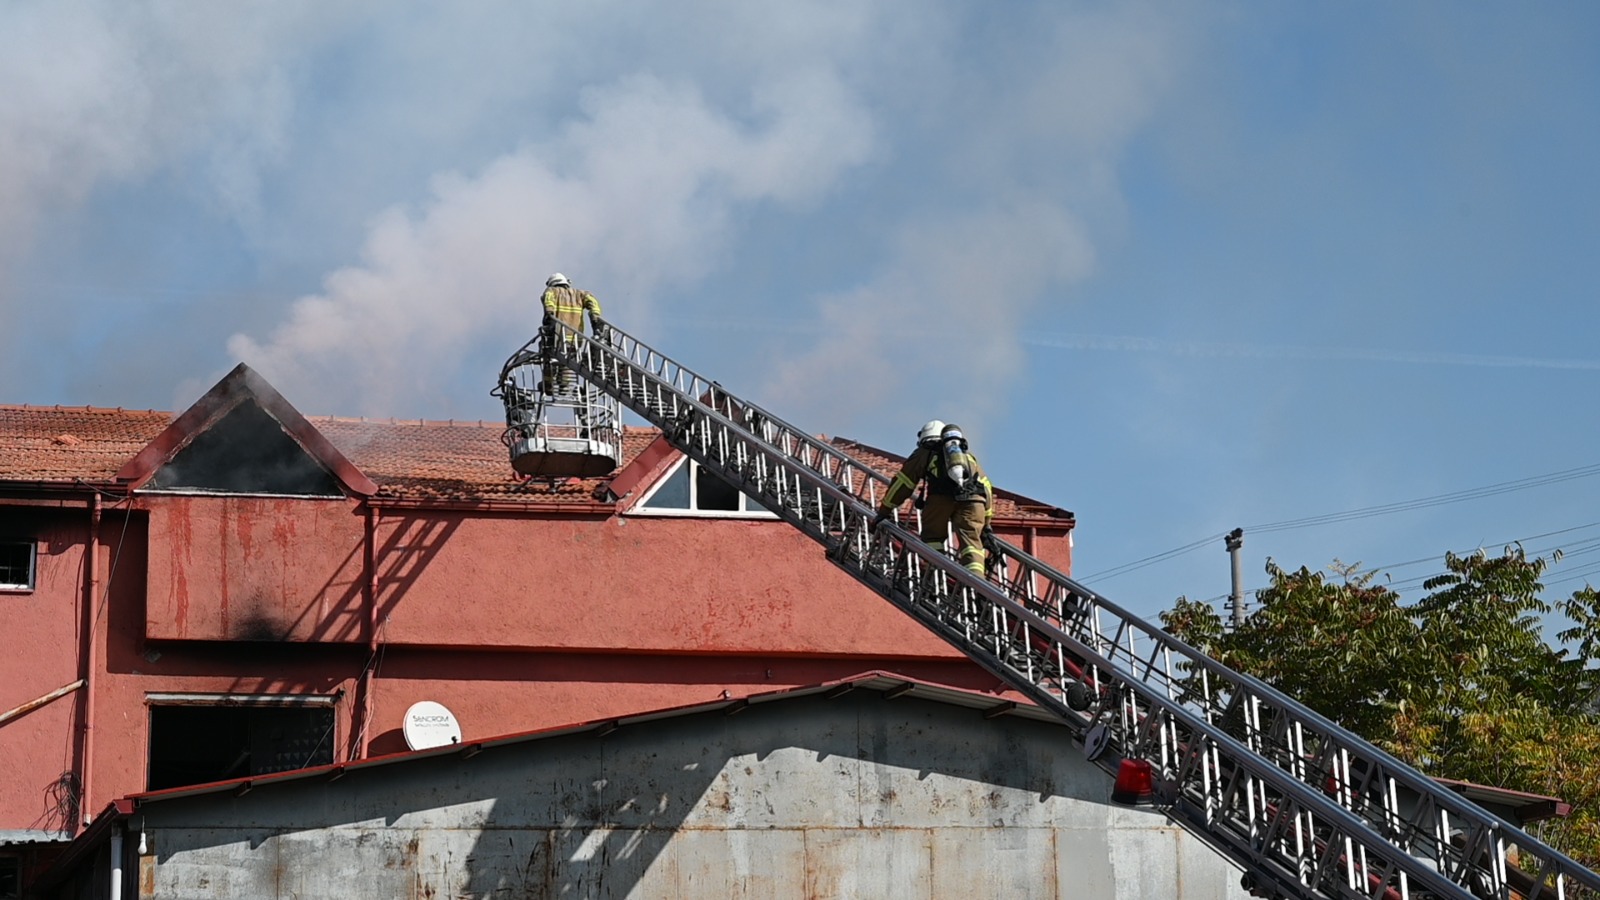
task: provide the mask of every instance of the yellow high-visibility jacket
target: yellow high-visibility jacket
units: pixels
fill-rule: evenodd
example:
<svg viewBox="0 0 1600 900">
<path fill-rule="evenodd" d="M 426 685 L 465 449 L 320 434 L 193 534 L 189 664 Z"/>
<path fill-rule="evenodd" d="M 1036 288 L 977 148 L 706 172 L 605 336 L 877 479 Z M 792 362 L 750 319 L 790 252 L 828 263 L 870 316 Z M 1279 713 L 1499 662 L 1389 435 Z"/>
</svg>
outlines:
<svg viewBox="0 0 1600 900">
<path fill-rule="evenodd" d="M 959 500 L 984 502 L 988 517 L 993 516 L 993 489 L 976 456 L 969 451 L 964 452 L 971 469 L 966 485 L 958 485 L 946 474 L 944 454 L 936 443 L 918 446 L 896 475 L 880 504 L 880 511 L 892 511 L 905 501 L 915 489 L 918 482 L 927 479 L 930 493 L 953 495 Z"/>
<path fill-rule="evenodd" d="M 583 331 L 583 314 L 586 309 L 589 313 L 591 323 L 602 315 L 600 303 L 593 294 L 568 286 L 553 286 L 546 289 L 542 297 L 542 302 L 545 312 L 577 331 Z"/>
</svg>

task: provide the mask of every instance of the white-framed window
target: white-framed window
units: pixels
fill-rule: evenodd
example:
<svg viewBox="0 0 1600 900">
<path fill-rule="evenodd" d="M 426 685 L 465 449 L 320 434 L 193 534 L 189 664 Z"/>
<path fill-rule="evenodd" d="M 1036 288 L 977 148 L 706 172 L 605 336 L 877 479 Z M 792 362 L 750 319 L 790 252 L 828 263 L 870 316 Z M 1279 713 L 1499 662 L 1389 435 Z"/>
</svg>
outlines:
<svg viewBox="0 0 1600 900">
<path fill-rule="evenodd" d="M 37 544 L 31 541 L 0 540 L 0 590 L 33 590 L 35 586 Z"/>
<path fill-rule="evenodd" d="M 703 468 L 693 459 L 684 456 L 640 501 L 632 512 L 649 514 L 741 518 L 775 518 L 774 514 L 728 483 L 713 471 Z"/>
</svg>

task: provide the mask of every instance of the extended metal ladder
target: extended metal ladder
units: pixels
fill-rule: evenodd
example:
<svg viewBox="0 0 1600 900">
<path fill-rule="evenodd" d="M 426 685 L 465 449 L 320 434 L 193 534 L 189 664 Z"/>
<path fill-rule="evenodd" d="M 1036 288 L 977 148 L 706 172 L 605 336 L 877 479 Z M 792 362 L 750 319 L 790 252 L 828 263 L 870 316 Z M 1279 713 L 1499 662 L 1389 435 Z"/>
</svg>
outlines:
<svg viewBox="0 0 1600 900">
<path fill-rule="evenodd" d="M 662 430 L 667 441 L 824 546 L 829 559 L 1070 726 L 1088 758 L 1110 773 L 1148 771 L 1156 807 L 1244 870 L 1244 884 L 1257 896 L 1295 898 L 1600 898 L 1600 876 L 1258 680 L 1237 673 L 1129 613 L 1031 555 L 1003 542 L 991 579 L 973 574 L 896 522 L 870 527 L 878 503 L 888 478 L 612 327 L 603 342 L 557 324 L 551 352 L 589 381 Z"/>
</svg>

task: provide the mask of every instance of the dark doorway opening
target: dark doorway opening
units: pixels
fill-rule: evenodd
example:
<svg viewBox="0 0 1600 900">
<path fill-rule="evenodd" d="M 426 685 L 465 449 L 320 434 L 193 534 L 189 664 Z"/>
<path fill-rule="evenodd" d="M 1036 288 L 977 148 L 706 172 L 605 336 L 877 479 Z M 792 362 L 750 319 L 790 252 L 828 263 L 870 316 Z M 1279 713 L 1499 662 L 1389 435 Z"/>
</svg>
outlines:
<svg viewBox="0 0 1600 900">
<path fill-rule="evenodd" d="M 325 707 L 295 707 L 252 705 L 222 706 L 152 706 L 151 715 L 148 790 L 152 790 L 211 782 L 333 763 L 335 710 Z"/>
</svg>

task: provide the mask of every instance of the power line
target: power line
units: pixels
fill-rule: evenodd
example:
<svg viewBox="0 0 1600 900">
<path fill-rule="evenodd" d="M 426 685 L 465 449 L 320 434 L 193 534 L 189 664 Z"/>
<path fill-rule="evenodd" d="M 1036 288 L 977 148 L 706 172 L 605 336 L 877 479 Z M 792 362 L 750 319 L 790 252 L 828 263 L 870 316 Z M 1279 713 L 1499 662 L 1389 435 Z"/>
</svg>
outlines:
<svg viewBox="0 0 1600 900">
<path fill-rule="evenodd" d="M 1432 496 L 1333 513 L 1254 525 L 1244 527 L 1247 533 L 1258 534 L 1319 526 L 1457 503 L 1564 482 L 1600 474 L 1600 463 L 1505 482 Z M 1223 538 L 1226 534 L 1220 532 L 1180 547 L 1081 577 L 1079 581 L 1086 583 L 1096 580 L 1106 580 L 1189 553 Z M 1594 526 L 1587 524 L 1505 543 L 1517 543 Z M 1425 561 L 1420 560 L 1396 565 L 1401 566 Z M 1377 567 L 1369 571 L 1378 571 L 1385 567 Z"/>
<path fill-rule="evenodd" d="M 1543 556 L 1559 550 L 1565 556 L 1570 557 L 1600 550 L 1600 538 L 1590 538 L 1573 545 L 1563 546 L 1556 544 L 1530 551 L 1532 556 Z M 1591 528 L 1600 527 L 1600 521 L 1519 538 L 1499 541 L 1485 542 L 1485 546 L 1508 546 L 1512 544 L 1524 545 L 1537 540 Z M 1384 572 L 1389 573 L 1409 566 L 1437 562 L 1440 554 L 1409 561 L 1365 567 L 1356 574 L 1363 576 Z"/>
<path fill-rule="evenodd" d="M 1600 551 L 1600 538 L 1589 538 L 1575 544 L 1566 546 L 1552 545 L 1528 552 L 1533 557 L 1550 557 L 1554 562 L 1554 554 L 1559 551 L 1563 561 Z M 1600 573 L 1600 560 L 1585 560 L 1582 565 L 1561 572 L 1555 577 L 1547 577 L 1556 574 L 1554 570 L 1547 570 L 1547 576 L 1540 579 L 1544 588 L 1575 581 Z M 1441 575 L 1449 574 L 1448 570 L 1434 570 L 1422 575 L 1388 580 L 1381 586 L 1398 595 L 1421 587 L 1428 581 Z M 1361 578 L 1392 573 L 1395 568 L 1433 562 L 1439 557 L 1429 557 L 1402 563 L 1368 567 L 1352 573 L 1354 577 Z M 1507 541 L 1487 543 L 1501 545 L 1524 544 L 1538 539 L 1600 526 L 1600 521 Z M 1265 587 L 1248 589 L 1247 594 L 1254 595 Z M 1226 594 L 1205 602 L 1211 603 L 1226 599 Z"/>
<path fill-rule="evenodd" d="M 1248 533 L 1267 533 L 1346 521 L 1450 504 L 1548 485 L 1600 474 L 1600 464 L 1597 464 L 1488 486 L 1365 508 L 1244 527 Z"/>
<path fill-rule="evenodd" d="M 1220 532 L 1213 535 L 1172 550 L 1126 564 L 1078 578 L 1078 581 L 1086 583 L 1091 580 L 1109 578 L 1188 553 L 1226 537 L 1225 533 Z"/>
</svg>

